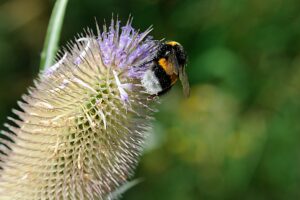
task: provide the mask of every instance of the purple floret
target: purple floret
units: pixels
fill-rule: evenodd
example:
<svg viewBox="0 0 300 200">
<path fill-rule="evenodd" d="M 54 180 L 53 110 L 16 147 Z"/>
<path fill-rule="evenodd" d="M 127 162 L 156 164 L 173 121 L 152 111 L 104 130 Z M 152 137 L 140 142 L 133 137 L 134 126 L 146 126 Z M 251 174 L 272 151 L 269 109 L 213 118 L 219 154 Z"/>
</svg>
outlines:
<svg viewBox="0 0 300 200">
<path fill-rule="evenodd" d="M 153 58 L 155 54 L 157 47 L 157 41 L 153 40 L 152 37 L 148 36 L 149 32 L 153 29 L 149 28 L 144 32 L 140 33 L 134 29 L 131 25 L 131 19 L 129 19 L 126 25 L 120 28 L 120 22 L 118 19 L 115 23 L 113 19 L 108 31 L 104 29 L 102 33 L 98 37 L 98 41 L 100 49 L 102 55 L 103 63 L 107 66 L 114 66 L 118 68 L 127 69 L 128 71 L 128 76 L 134 78 L 140 78 L 143 74 L 149 67 L 149 63 Z"/>
</svg>

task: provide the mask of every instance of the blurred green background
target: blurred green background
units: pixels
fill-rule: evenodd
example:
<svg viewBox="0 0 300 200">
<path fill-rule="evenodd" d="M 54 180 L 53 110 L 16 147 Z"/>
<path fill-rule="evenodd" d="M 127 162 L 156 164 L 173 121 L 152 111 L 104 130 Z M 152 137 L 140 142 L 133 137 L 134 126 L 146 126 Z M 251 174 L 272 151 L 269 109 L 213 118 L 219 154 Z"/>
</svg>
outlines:
<svg viewBox="0 0 300 200">
<path fill-rule="evenodd" d="M 130 13 L 134 16 L 134 27 L 144 30 L 150 25 L 154 26 L 153 36 L 157 39 L 165 38 L 179 41 L 186 49 L 189 55 L 188 72 L 191 84 L 191 98 L 184 99 L 179 84 L 163 98 L 154 128 L 154 132 L 149 139 L 149 143 L 142 158 L 135 177 L 143 177 L 144 181 L 125 193 L 124 200 L 155 200 L 242 199 L 300 199 L 300 102 L 300 3 L 296 0 L 164 0 L 131 0 L 127 1 L 121 0 L 70 0 L 68 6 L 62 33 L 61 46 L 87 27 L 94 27 L 94 16 L 101 23 L 104 18 L 109 19 L 113 11 L 124 23 Z M 54 1 L 46 0 L 0 0 L 0 121 L 2 125 L 6 120 L 6 116 L 11 115 L 11 108 L 17 107 L 16 102 L 37 75 L 41 52 L 48 22 Z"/>
</svg>

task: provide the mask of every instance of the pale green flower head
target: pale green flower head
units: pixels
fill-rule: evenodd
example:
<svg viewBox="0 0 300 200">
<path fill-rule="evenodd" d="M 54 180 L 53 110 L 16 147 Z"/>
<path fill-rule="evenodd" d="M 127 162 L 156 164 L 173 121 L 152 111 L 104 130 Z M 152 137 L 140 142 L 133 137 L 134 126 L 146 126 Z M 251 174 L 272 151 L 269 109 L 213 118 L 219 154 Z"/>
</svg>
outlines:
<svg viewBox="0 0 300 200">
<path fill-rule="evenodd" d="M 120 27 L 120 22 L 112 20 L 109 28 L 105 27 L 95 35 L 88 30 L 73 43 L 71 43 L 61 52 L 57 63 L 50 67 L 40 74 L 33 87 L 29 88 L 28 94 L 23 95 L 19 105 L 22 110 L 13 110 L 18 118 L 8 118 L 12 123 L 6 124 L 7 130 L 2 132 L 5 138 L 0 139 L 0 161 L 0 200 L 65 199 L 107 199 L 110 193 L 114 191 L 131 177 L 143 148 L 144 141 L 147 133 L 157 99 L 151 98 L 141 83 L 141 77 L 150 66 L 149 62 L 155 55 L 159 43 L 148 36 L 151 28 L 141 33 L 135 30 L 131 25 L 131 18 L 124 27 Z"/>
</svg>

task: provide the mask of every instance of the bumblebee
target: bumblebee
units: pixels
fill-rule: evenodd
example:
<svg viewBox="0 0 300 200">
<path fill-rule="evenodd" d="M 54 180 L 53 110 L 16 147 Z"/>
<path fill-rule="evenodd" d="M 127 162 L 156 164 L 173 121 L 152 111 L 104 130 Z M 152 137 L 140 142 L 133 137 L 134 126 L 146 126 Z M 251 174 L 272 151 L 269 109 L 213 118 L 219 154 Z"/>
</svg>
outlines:
<svg viewBox="0 0 300 200">
<path fill-rule="evenodd" d="M 186 64 L 187 60 L 187 56 L 185 51 L 182 45 L 177 42 L 173 41 L 169 41 L 165 42 L 161 42 L 159 46 L 156 55 L 152 61 L 150 69 L 147 70 L 142 78 L 141 82 L 144 87 L 148 93 L 152 96 L 159 96 L 168 92 L 178 79 L 181 81 L 184 95 L 187 97 L 189 96 L 189 91 L 190 89 L 187 75 L 185 69 Z"/>
</svg>

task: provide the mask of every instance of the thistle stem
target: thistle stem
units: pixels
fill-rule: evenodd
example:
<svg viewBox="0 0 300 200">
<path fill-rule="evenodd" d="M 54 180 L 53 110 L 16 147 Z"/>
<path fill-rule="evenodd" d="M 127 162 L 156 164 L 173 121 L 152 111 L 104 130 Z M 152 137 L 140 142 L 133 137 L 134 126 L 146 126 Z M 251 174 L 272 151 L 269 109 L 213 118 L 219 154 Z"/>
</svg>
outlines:
<svg viewBox="0 0 300 200">
<path fill-rule="evenodd" d="M 54 58 L 56 54 L 58 48 L 58 44 L 60 37 L 62 26 L 68 0 L 57 0 L 54 6 L 54 8 L 51 15 L 49 24 L 47 30 L 46 38 L 44 44 L 43 50 L 42 50 L 40 66 L 40 70 L 43 70 L 52 65 L 54 61 Z"/>
</svg>

